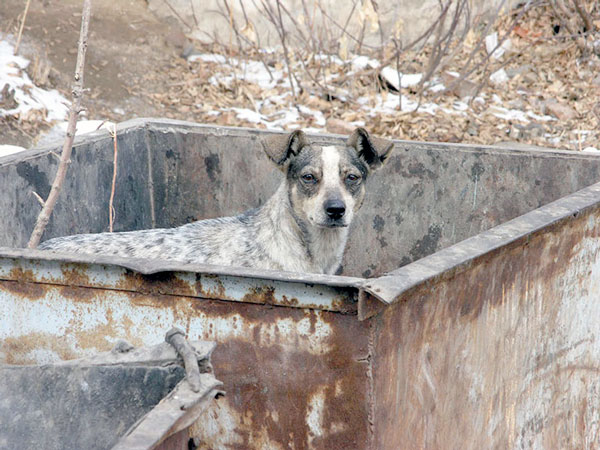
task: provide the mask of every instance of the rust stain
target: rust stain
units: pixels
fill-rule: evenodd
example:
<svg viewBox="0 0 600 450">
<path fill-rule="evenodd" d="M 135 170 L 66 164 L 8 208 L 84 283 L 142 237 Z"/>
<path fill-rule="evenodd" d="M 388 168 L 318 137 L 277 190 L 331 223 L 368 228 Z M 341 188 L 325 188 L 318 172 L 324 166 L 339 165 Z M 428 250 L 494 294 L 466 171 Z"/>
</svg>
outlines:
<svg viewBox="0 0 600 450">
<path fill-rule="evenodd" d="M 299 304 L 299 300 L 296 298 L 295 297 L 289 298 L 287 296 L 283 295 L 282 298 L 282 300 L 278 303 L 285 306 L 298 306 Z"/>
<path fill-rule="evenodd" d="M 44 285 L 37 283 L 25 281 L 4 281 L 0 280 L 0 291 L 6 291 L 18 297 L 30 300 L 38 300 L 45 297 L 48 287 Z"/>
<path fill-rule="evenodd" d="M 222 282 L 217 275 L 204 274 L 196 274 L 196 285 L 195 287 L 198 294 L 199 295 L 206 298 L 217 299 L 227 299 L 226 294 L 225 288 Z M 216 286 L 215 287 L 207 288 L 202 284 L 202 278 L 211 279 Z"/>
<path fill-rule="evenodd" d="M 131 334 L 131 330 L 133 323 L 130 319 L 124 318 L 123 323 L 118 323 L 113 317 L 112 309 L 108 308 L 106 315 L 106 322 L 97 325 L 89 330 L 82 327 L 81 324 L 73 323 L 73 329 L 70 330 L 72 335 L 76 336 L 78 345 L 83 349 L 94 349 L 99 352 L 106 351 L 110 351 L 114 345 L 114 339 L 118 337 L 126 340 L 134 346 L 142 346 L 144 342 L 138 337 Z M 124 334 L 117 335 L 116 330 L 124 330 Z M 85 317 L 81 317 L 81 322 L 85 322 Z"/>
<path fill-rule="evenodd" d="M 34 272 L 29 269 L 25 270 L 20 267 L 13 267 L 9 272 L 7 280 L 20 281 L 24 281 L 31 282 L 36 281 L 36 277 Z"/>
<path fill-rule="evenodd" d="M 241 334 L 218 335 L 219 330 L 211 330 L 211 337 L 219 342 L 212 358 L 214 370 L 224 382 L 227 395 L 206 414 L 208 422 L 217 421 L 210 430 L 218 430 L 219 419 L 235 424 L 233 432 L 228 432 L 226 441 L 218 432 L 207 437 L 206 427 L 197 432 L 204 445 L 199 448 L 221 447 L 242 449 L 253 448 L 319 448 L 336 449 L 361 448 L 367 438 L 368 420 L 367 408 L 368 324 L 357 321 L 355 316 L 316 310 L 278 307 L 267 305 L 208 300 L 193 304 L 197 314 L 201 311 L 208 319 L 228 320 L 234 330 L 239 329 L 238 318 L 245 324 Z M 331 332 L 322 338 L 321 353 L 308 351 L 309 341 L 326 324 Z M 311 414 L 311 400 L 319 395 L 322 399 L 322 408 L 316 415 L 320 433 L 315 434 L 314 425 L 307 423 Z M 310 323 L 307 330 L 299 334 L 294 333 L 294 324 L 307 319 Z M 267 337 L 266 329 L 275 331 L 271 337 Z"/>
<path fill-rule="evenodd" d="M 291 349 L 276 343 L 259 347 L 244 340 L 233 339 L 219 345 L 213 356 L 213 366 L 224 382 L 227 390 L 227 400 L 232 406 L 240 423 L 236 431 L 242 442 L 233 448 L 260 448 L 261 430 L 265 429 L 269 442 L 278 444 L 283 448 L 319 448 L 336 449 L 359 448 L 366 439 L 367 421 L 365 398 L 367 380 L 364 365 L 358 362 L 357 355 L 348 349 L 348 343 L 342 346 L 335 345 L 331 352 L 321 356 L 298 350 Z M 319 414 L 319 427 L 323 432 L 318 436 L 307 422 L 311 400 L 317 394 L 323 395 L 323 407 Z M 309 438 L 314 445 L 309 446 Z"/>
<path fill-rule="evenodd" d="M 580 448 L 582 435 L 562 432 L 584 422 L 566 418 L 565 412 L 577 409 L 595 387 L 596 369 L 576 375 L 581 390 L 573 384 L 567 363 L 563 372 L 559 361 L 592 346 L 592 342 L 584 339 L 561 344 L 566 327 L 560 316 L 566 296 L 574 302 L 591 279 L 589 267 L 598 262 L 599 255 L 582 247 L 584 242 L 597 242 L 600 232 L 599 211 L 590 211 L 479 258 L 463 271 L 448 274 L 406 294 L 402 300 L 371 320 L 379 330 L 375 342 L 375 448 L 464 448 L 466 437 L 470 448 L 511 448 L 533 439 L 545 448 Z M 542 408 L 546 413 L 540 415 L 540 393 L 542 389 L 550 404 Z M 589 418 L 591 408 L 579 413 Z M 597 367 L 583 363 L 579 367 Z M 394 421 L 389 420 L 390 413 L 395 415 Z M 537 413 L 528 412 L 537 407 Z"/>
<path fill-rule="evenodd" d="M 59 286 L 59 291 L 62 296 L 78 302 L 92 303 L 96 301 L 103 293 L 97 289 L 93 289 L 88 287 L 83 287 L 75 285 L 65 285 L 63 286 Z"/>
<path fill-rule="evenodd" d="M 248 290 L 248 292 L 242 297 L 242 302 L 255 303 L 271 305 L 277 304 L 275 297 L 275 289 L 271 286 L 262 286 L 258 287 L 254 287 Z"/>
<path fill-rule="evenodd" d="M 62 360 L 76 359 L 77 355 L 70 349 L 67 336 L 57 336 L 47 333 L 34 332 L 14 338 L 8 337 L 0 340 L 0 348 L 5 357 L 4 363 L 11 365 L 16 365 L 37 364 L 36 357 L 29 354 L 34 351 L 46 350 L 55 353 Z"/>
<path fill-rule="evenodd" d="M 64 284 L 74 286 L 92 286 L 93 284 L 90 279 L 84 268 L 80 265 L 76 265 L 72 264 L 62 263 L 61 268 L 62 278 L 59 280 L 60 284 Z"/>
<path fill-rule="evenodd" d="M 38 300 L 44 297 L 46 293 L 46 287 L 35 282 L 36 278 L 35 273 L 31 270 L 25 270 L 20 267 L 14 267 L 9 272 L 6 280 L 0 280 L 0 291 L 5 290 L 19 297 L 34 300 Z"/>
<path fill-rule="evenodd" d="M 188 283 L 180 278 L 174 272 L 162 272 L 146 275 L 127 270 L 120 280 L 116 284 L 116 288 L 129 291 L 134 291 L 146 294 L 167 294 L 191 296 L 195 295 L 194 288 Z"/>
</svg>

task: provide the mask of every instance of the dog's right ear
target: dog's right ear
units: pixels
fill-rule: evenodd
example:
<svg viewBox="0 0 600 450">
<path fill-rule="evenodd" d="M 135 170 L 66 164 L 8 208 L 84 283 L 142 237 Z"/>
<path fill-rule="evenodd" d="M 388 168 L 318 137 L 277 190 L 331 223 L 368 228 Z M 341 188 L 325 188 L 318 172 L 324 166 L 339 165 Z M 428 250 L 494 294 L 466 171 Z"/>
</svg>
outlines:
<svg viewBox="0 0 600 450">
<path fill-rule="evenodd" d="M 280 169 L 284 168 L 291 157 L 297 155 L 303 146 L 307 145 L 306 137 L 303 131 L 297 130 L 289 135 L 271 135 L 260 139 L 265 152 L 270 159 L 277 164 Z"/>
</svg>

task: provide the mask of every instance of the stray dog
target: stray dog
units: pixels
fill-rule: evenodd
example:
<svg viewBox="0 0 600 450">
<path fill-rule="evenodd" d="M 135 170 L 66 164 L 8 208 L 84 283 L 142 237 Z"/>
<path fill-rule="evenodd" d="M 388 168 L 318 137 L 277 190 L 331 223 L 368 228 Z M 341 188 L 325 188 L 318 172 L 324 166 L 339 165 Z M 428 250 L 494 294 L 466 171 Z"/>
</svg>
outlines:
<svg viewBox="0 0 600 450">
<path fill-rule="evenodd" d="M 161 259 L 193 263 L 200 263 L 290 271 L 334 274 L 340 267 L 349 227 L 355 213 L 362 204 L 365 192 L 365 182 L 372 172 L 382 166 L 391 153 L 393 142 L 377 138 L 372 138 L 363 128 L 357 128 L 348 139 L 345 146 L 328 146 L 308 142 L 304 133 L 298 129 L 289 135 L 275 135 L 262 139 L 262 144 L 267 155 L 284 174 L 285 178 L 274 195 L 262 206 L 234 217 L 201 220 L 175 228 L 113 233 L 87 234 L 55 238 L 40 244 L 39 249 L 76 253 L 112 255 L 124 257 Z"/>
</svg>

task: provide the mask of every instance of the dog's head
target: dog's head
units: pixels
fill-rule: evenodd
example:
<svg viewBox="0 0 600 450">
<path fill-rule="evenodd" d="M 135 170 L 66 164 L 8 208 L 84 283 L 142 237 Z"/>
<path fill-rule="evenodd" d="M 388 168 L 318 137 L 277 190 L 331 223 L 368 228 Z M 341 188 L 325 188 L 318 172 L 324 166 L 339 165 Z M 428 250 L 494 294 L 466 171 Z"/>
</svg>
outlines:
<svg viewBox="0 0 600 450">
<path fill-rule="evenodd" d="M 326 228 L 346 227 L 351 223 L 354 213 L 361 207 L 364 196 L 366 179 L 372 172 L 382 166 L 391 153 L 393 142 L 382 139 L 370 137 L 366 130 L 358 127 L 343 146 L 332 146 L 309 142 L 302 130 L 295 131 L 290 135 L 278 135 L 264 138 L 262 142 L 265 151 L 271 160 L 286 174 L 289 198 L 295 213 L 302 220 L 314 226 Z"/>
</svg>

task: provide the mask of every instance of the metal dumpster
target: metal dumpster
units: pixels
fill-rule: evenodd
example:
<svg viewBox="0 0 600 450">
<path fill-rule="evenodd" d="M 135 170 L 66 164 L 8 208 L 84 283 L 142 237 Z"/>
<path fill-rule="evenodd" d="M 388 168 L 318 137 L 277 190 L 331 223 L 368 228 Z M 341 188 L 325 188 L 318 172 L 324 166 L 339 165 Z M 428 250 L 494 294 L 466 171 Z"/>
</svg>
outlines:
<svg viewBox="0 0 600 450">
<path fill-rule="evenodd" d="M 365 203 L 352 227 L 342 276 L 287 273 L 212 266 L 73 255 L 56 256 L 23 248 L 40 208 L 30 191 L 46 196 L 58 159 L 46 148 L 0 159 L 0 309 L 0 362 L 16 365 L 67 360 L 110 349 L 119 336 L 136 345 L 156 345 L 156 329 L 165 331 L 175 323 L 191 338 L 218 342 L 211 362 L 228 395 L 212 405 L 188 431 L 201 449 L 244 448 L 398 449 L 403 448 L 597 448 L 600 441 L 600 342 L 597 336 L 600 323 L 600 183 L 600 157 L 555 150 L 524 150 L 397 141 L 395 151 L 385 168 L 370 180 Z M 201 218 L 230 215 L 261 204 L 275 190 L 280 175 L 261 153 L 258 137 L 266 131 L 215 127 L 165 120 L 139 119 L 118 126 L 118 172 L 115 197 L 116 231 L 173 226 Z M 107 231 L 114 142 L 104 131 L 76 141 L 65 187 L 44 238 L 76 233 Z M 319 136 L 323 141 L 341 142 L 340 136 Z"/>
</svg>

